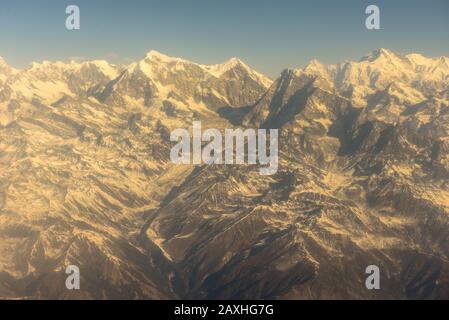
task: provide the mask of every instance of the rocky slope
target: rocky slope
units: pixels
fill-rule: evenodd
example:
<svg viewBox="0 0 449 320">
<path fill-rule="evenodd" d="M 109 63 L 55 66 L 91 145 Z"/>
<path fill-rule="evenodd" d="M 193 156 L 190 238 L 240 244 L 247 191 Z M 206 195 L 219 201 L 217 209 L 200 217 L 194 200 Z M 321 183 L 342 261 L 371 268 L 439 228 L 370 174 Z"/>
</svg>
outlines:
<svg viewBox="0 0 449 320">
<path fill-rule="evenodd" d="M 152 261 L 157 255 L 145 251 L 139 243 L 138 234 L 158 202 L 193 168 L 172 166 L 169 157 L 171 128 L 191 126 L 192 119 L 208 119 L 208 126 L 226 127 L 227 122 L 213 110 L 223 106 L 236 107 L 249 105 L 266 90 L 269 80 L 235 59 L 222 65 L 205 66 L 179 59 L 168 57 L 153 51 L 147 54 L 143 60 L 129 66 L 116 66 L 103 61 L 65 64 L 61 62 L 34 63 L 30 68 L 20 71 L 2 70 L 5 80 L 0 89 L 0 238 L 0 296 L 49 298 L 60 297 L 107 298 L 162 298 L 177 297 L 176 293 L 168 286 L 168 275 L 162 272 L 163 268 Z M 83 290 L 76 292 L 66 290 L 64 268 L 71 263 L 81 267 Z"/>
<path fill-rule="evenodd" d="M 449 298 L 449 137 L 449 58 L 432 59 L 416 54 L 402 56 L 381 48 L 356 62 L 348 61 L 328 67 L 314 60 L 302 70 L 286 70 L 273 82 L 234 58 L 220 65 L 206 66 L 151 51 L 142 60 L 127 66 L 115 66 L 103 61 L 69 64 L 45 62 L 22 71 L 3 67 L 0 90 L 0 297 L 75 298 L 365 298 Z M 176 127 L 190 128 L 194 119 L 202 120 L 204 126 L 222 129 L 233 126 L 280 129 L 279 171 L 274 176 L 261 176 L 257 166 L 177 166 L 169 163 L 170 131 Z M 63 268 L 70 263 L 81 266 L 82 291 L 65 290 Z M 365 267 L 374 264 L 381 269 L 381 291 L 365 289 Z"/>
</svg>

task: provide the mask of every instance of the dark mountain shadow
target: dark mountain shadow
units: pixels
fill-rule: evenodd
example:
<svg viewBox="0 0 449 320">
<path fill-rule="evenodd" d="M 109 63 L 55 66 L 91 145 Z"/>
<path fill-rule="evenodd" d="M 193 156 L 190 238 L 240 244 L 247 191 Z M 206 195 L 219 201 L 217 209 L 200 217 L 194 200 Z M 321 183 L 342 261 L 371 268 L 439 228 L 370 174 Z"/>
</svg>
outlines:
<svg viewBox="0 0 449 320">
<path fill-rule="evenodd" d="M 354 139 L 352 136 L 352 132 L 354 125 L 361 111 L 355 108 L 350 108 L 347 113 L 343 115 L 338 119 L 334 121 L 329 130 L 328 135 L 332 137 L 339 139 L 340 143 L 340 148 L 338 152 L 339 156 L 351 155 L 360 147 L 365 137 L 367 137 L 371 130 L 371 126 L 368 123 L 361 126 L 361 129 L 358 135 Z"/>
<path fill-rule="evenodd" d="M 221 117 L 226 119 L 232 124 L 238 126 L 236 125 L 241 125 L 241 123 L 244 117 L 253 107 L 254 106 L 247 106 L 235 108 L 235 107 L 226 106 L 218 109 L 217 112 Z"/>
<path fill-rule="evenodd" d="M 269 118 L 260 126 L 263 128 L 281 128 L 284 124 L 292 119 L 304 109 L 306 105 L 307 100 L 313 92 L 314 88 L 312 88 L 313 82 L 312 80 L 302 88 L 298 90 L 288 99 L 287 103 L 282 104 L 283 97 L 285 93 L 286 88 L 277 93 L 273 98 L 270 104 L 270 113 Z M 281 106 L 280 108 L 276 108 L 277 106 Z M 277 111 L 276 113 L 272 111 Z"/>
</svg>

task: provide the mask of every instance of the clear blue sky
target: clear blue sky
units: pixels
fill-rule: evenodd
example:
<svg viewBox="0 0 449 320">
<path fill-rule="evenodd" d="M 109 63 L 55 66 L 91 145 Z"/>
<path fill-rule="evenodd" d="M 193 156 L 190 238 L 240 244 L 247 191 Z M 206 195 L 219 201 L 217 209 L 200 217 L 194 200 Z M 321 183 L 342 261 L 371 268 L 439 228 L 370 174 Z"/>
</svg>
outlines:
<svg viewBox="0 0 449 320">
<path fill-rule="evenodd" d="M 327 0 L 304 1 L 296 0 L 167 0 L 162 1 L 142 0 L 33 0 L 0 0 L 0 54 L 10 65 L 21 68 L 27 66 L 31 61 L 52 60 L 68 61 L 72 57 L 80 57 L 88 59 L 106 59 L 116 63 L 124 63 L 141 58 L 149 49 L 207 64 L 222 62 L 230 57 L 237 56 L 259 71 L 274 77 L 285 67 L 301 67 L 315 57 L 327 64 L 347 59 L 358 59 L 368 52 L 380 47 L 385 47 L 401 53 L 416 52 L 431 56 L 449 55 L 449 0 L 404 0 L 385 1 L 345 0 L 341 1 Z M 65 6 L 76 3 L 81 9 L 81 31 L 69 31 L 65 29 Z M 381 10 L 381 31 L 370 31 L 365 28 L 365 9 L 368 4 L 377 4 Z"/>
</svg>

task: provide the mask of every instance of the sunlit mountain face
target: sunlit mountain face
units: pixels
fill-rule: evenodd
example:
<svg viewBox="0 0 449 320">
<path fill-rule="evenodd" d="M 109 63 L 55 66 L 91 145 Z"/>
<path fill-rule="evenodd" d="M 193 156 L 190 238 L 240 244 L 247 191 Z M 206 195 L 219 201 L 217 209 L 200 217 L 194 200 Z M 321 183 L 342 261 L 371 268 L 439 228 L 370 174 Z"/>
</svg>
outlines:
<svg viewBox="0 0 449 320">
<path fill-rule="evenodd" d="M 219 65 L 205 65 L 151 51 L 130 65 L 115 65 L 102 60 L 69 63 L 45 61 L 22 70 L 14 69 L 0 58 L 0 298 L 16 298 L 235 299 L 440 299 L 449 298 L 449 57 L 430 58 L 416 53 L 401 56 L 387 49 L 379 49 L 358 60 L 326 65 L 314 60 L 303 69 L 286 69 L 273 81 L 235 57 Z M 206 128 L 279 129 L 279 167 L 275 175 L 263 176 L 256 165 L 178 165 L 170 161 L 171 133 L 175 128 L 190 128 L 196 119 Z M 66 290 L 66 266 L 80 266 L 81 290 Z M 381 290 L 367 290 L 365 269 L 370 265 L 379 266 Z"/>
</svg>

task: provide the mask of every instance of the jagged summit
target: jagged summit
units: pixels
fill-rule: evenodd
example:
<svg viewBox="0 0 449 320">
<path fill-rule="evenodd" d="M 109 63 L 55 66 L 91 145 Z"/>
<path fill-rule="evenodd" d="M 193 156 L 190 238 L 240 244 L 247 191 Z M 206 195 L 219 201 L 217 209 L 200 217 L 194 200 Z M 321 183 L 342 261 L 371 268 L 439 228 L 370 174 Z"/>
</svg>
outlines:
<svg viewBox="0 0 449 320">
<path fill-rule="evenodd" d="M 3 57 L 0 56 L 0 70 L 6 71 L 8 70 L 12 70 L 13 68 L 8 65 L 8 64 Z"/>
<path fill-rule="evenodd" d="M 309 68 L 316 68 L 314 67 L 319 68 L 324 67 L 324 63 L 323 65 L 318 59 L 313 59 L 307 64 L 306 69 Z"/>
<path fill-rule="evenodd" d="M 240 76 L 245 74 L 265 88 L 268 88 L 272 82 L 269 78 L 251 68 L 241 60 L 239 58 L 233 57 L 222 63 L 218 64 L 207 65 L 180 58 L 167 55 L 151 49 L 145 56 L 143 60 L 133 63 L 128 66 L 128 70 L 132 72 L 137 69 L 142 71 L 148 76 L 152 78 L 157 78 L 160 73 L 168 71 L 171 73 L 176 74 L 180 72 L 184 72 L 188 69 L 194 68 L 198 71 L 200 70 L 205 78 L 210 77 L 221 78 L 229 72 L 233 70 L 241 73 Z"/>
<path fill-rule="evenodd" d="M 257 81 L 264 85 L 267 89 L 271 84 L 272 80 L 260 73 L 256 71 L 250 67 L 240 59 L 236 57 L 232 57 L 223 63 L 219 64 L 211 65 L 203 65 L 203 68 L 209 72 L 216 77 L 220 77 L 227 72 L 234 69 L 240 69 L 247 73 Z"/>
<path fill-rule="evenodd" d="M 428 65 L 432 64 L 433 60 L 432 58 L 425 57 L 424 55 L 416 53 L 410 53 L 412 54 L 407 54 L 406 57 L 408 60 L 417 65 Z"/>
<path fill-rule="evenodd" d="M 250 69 L 250 67 L 240 59 L 236 57 L 232 57 L 222 63 L 217 65 L 222 67 L 220 68 L 229 69 L 239 66 Z"/>
<path fill-rule="evenodd" d="M 0 81 L 4 81 L 9 77 L 17 73 L 17 70 L 14 68 L 8 65 L 8 64 L 4 59 L 3 57 L 0 57 Z"/>
<path fill-rule="evenodd" d="M 245 63 L 238 58 L 237 57 L 233 57 L 220 64 L 210 65 L 204 65 L 202 66 L 211 72 L 214 73 L 218 76 L 229 70 L 240 66 L 246 69 L 250 69 Z"/>
<path fill-rule="evenodd" d="M 390 50 L 385 48 L 380 48 L 375 50 L 374 50 L 367 55 L 363 57 L 362 58 L 360 61 L 373 61 L 380 58 L 392 58 L 396 57 L 396 54 Z"/>
<path fill-rule="evenodd" d="M 167 55 L 155 50 L 150 50 L 150 51 L 146 53 L 145 58 L 146 59 L 157 62 L 167 63 L 170 62 L 191 62 L 184 59 Z"/>
<path fill-rule="evenodd" d="M 223 63 L 214 65 L 206 65 L 195 62 L 185 59 L 171 56 L 167 55 L 155 50 L 151 50 L 145 55 L 145 59 L 155 62 L 163 63 L 180 62 L 201 66 L 207 69 L 218 68 L 225 68 L 229 69 L 240 65 L 247 66 L 239 58 L 233 57 L 229 59 Z"/>
<path fill-rule="evenodd" d="M 127 66 L 115 65 L 105 60 L 97 60 L 65 63 L 61 61 L 49 61 L 35 62 L 29 68 L 17 71 L 9 67 L 2 59 L 1 68 L 1 76 L 3 83 L 13 75 L 19 74 L 12 85 L 25 97 L 30 97 L 36 94 L 50 103 L 60 94 L 70 95 L 70 91 L 88 90 L 88 86 L 100 83 L 105 86 L 105 82 L 115 80 L 125 69 L 130 76 L 129 81 L 133 81 L 132 86 L 142 86 L 147 93 L 143 96 L 146 104 L 150 103 L 149 95 L 163 99 L 173 95 L 169 86 L 185 83 L 182 92 L 177 93 L 185 99 L 214 99 L 217 105 L 238 105 L 256 100 L 259 92 L 267 89 L 272 85 L 273 81 L 250 67 L 239 58 L 233 57 L 222 63 L 207 65 L 167 55 L 152 49 L 142 59 Z M 309 62 L 306 67 L 292 71 L 297 75 L 304 73 L 318 76 L 325 81 L 320 84 L 329 89 L 329 84 L 354 99 L 355 104 L 363 106 L 368 95 L 373 94 L 373 90 L 387 87 L 390 83 L 399 81 L 404 84 L 411 84 L 421 90 L 424 86 L 427 92 L 436 92 L 443 89 L 449 81 L 449 61 L 448 57 L 429 58 L 417 53 L 400 55 L 381 47 L 358 61 L 345 61 L 341 63 L 326 65 L 315 59 Z M 217 88 L 204 88 L 203 84 L 208 83 L 210 78 L 220 80 Z M 236 91 L 248 90 L 253 92 L 251 99 L 246 99 Z M 240 80 L 239 85 L 230 89 L 228 83 L 229 79 Z M 114 84 L 107 88 L 108 96 L 121 87 Z M 42 90 L 50 85 L 55 87 L 54 90 Z M 142 74 L 149 80 L 142 79 L 135 82 Z M 32 84 L 37 79 L 45 82 Z M 229 98 L 228 92 L 232 92 L 232 99 Z M 53 83 L 56 79 L 60 81 L 57 85 Z M 136 98 L 141 95 L 136 92 Z"/>
<path fill-rule="evenodd" d="M 35 61 L 30 64 L 29 68 L 31 69 L 35 69 L 49 67 L 65 67 L 69 65 L 78 65 L 81 63 L 75 62 L 66 63 L 60 60 L 53 61 L 47 60 L 43 60 L 41 61 Z"/>
<path fill-rule="evenodd" d="M 335 87 L 348 92 L 352 92 L 354 97 L 365 99 L 366 95 L 371 94 L 373 89 L 378 88 L 384 88 L 393 82 L 398 81 L 404 84 L 415 86 L 424 87 L 431 91 L 437 91 L 443 89 L 444 85 L 449 83 L 449 58 L 445 57 L 429 58 L 417 53 L 413 53 L 406 55 L 397 54 L 390 50 L 384 48 L 380 48 L 373 51 L 358 61 L 346 61 L 336 64 L 326 65 L 317 60 L 313 60 L 302 70 L 308 73 L 317 75 L 327 79 L 334 83 Z"/>
<path fill-rule="evenodd" d="M 324 78 L 328 78 L 329 76 L 330 67 L 323 64 L 318 60 L 317 59 L 313 59 L 308 63 L 304 69 L 305 72 L 310 73 L 316 74 Z"/>
</svg>

